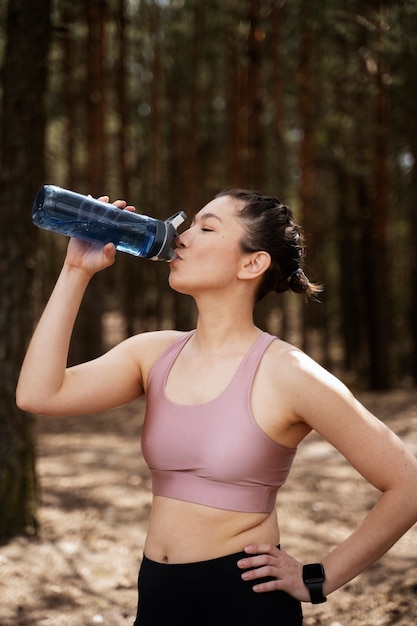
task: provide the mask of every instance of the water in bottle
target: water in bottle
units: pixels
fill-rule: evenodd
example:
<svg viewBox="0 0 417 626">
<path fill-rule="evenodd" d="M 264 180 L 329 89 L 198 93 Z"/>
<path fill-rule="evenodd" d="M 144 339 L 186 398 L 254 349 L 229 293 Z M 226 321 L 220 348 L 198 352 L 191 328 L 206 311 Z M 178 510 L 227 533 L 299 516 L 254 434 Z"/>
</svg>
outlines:
<svg viewBox="0 0 417 626">
<path fill-rule="evenodd" d="M 41 228 L 91 242 L 104 244 L 112 242 L 118 250 L 149 259 L 170 261 L 174 256 L 173 246 L 175 237 L 178 236 L 177 228 L 186 218 L 185 212 L 179 212 L 164 221 L 147 216 L 120 209 L 111 204 L 104 202 L 52 185 L 44 185 L 37 193 L 32 210 L 32 218 L 34 223 Z"/>
</svg>

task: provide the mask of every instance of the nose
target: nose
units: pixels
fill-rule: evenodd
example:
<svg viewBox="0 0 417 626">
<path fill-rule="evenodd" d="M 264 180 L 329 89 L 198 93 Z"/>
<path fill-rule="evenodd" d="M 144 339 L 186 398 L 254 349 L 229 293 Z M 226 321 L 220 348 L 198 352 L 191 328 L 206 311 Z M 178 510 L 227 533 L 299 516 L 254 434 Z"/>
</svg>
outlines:
<svg viewBox="0 0 417 626">
<path fill-rule="evenodd" d="M 175 239 L 175 246 L 178 248 L 182 248 L 186 247 L 185 239 L 184 237 L 184 233 L 188 231 L 184 231 L 184 232 L 178 235 L 177 236 Z"/>
</svg>

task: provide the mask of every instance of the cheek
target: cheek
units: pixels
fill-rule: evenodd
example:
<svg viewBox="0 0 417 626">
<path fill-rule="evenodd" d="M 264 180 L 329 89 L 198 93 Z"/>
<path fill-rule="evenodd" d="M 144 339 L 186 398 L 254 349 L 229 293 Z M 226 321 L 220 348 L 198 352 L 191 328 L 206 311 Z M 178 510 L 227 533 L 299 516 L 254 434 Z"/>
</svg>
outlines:
<svg viewBox="0 0 417 626">
<path fill-rule="evenodd" d="M 216 258 L 212 258 L 207 265 L 207 280 L 210 282 L 219 285 L 217 286 L 231 284 L 235 279 L 238 272 L 238 266 L 236 256 L 232 255 L 220 255 Z"/>
</svg>

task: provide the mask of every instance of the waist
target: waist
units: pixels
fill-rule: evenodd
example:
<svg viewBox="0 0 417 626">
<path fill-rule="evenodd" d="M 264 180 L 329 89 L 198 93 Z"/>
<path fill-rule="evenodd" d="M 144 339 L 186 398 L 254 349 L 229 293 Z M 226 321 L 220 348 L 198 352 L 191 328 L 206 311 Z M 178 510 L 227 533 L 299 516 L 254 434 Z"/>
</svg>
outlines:
<svg viewBox="0 0 417 626">
<path fill-rule="evenodd" d="M 271 543 L 275 545 L 279 543 L 279 528 L 275 509 L 270 513 L 245 513 L 219 509 L 159 496 L 154 496 L 144 551 L 148 558 L 160 563 L 182 563 L 202 561 L 221 557 L 233 553 L 242 551 L 245 546 L 251 543 Z"/>
</svg>

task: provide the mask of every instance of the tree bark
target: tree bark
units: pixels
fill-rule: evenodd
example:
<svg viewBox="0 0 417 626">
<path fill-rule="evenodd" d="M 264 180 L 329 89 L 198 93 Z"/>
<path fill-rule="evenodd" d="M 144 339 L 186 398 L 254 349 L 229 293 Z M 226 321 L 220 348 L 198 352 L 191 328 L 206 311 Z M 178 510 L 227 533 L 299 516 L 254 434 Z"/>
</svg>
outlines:
<svg viewBox="0 0 417 626">
<path fill-rule="evenodd" d="M 86 51 L 87 80 L 86 89 L 87 127 L 86 131 L 87 143 L 86 149 L 87 157 L 87 192 L 95 197 L 107 193 L 107 167 L 106 98 L 107 88 L 105 72 L 105 67 L 107 4 L 105 0 L 91 0 L 85 6 L 88 29 Z M 69 362 L 73 364 L 85 361 L 100 355 L 103 350 L 103 326 L 104 296 L 105 278 L 101 273 L 94 276 L 85 295 L 75 327 L 74 338 L 71 346 Z"/>
<path fill-rule="evenodd" d="M 368 324 L 370 352 L 370 382 L 372 389 L 384 390 L 390 388 L 390 363 L 387 337 L 392 337 L 389 328 L 388 299 L 391 291 L 387 287 L 388 266 L 387 255 L 387 206 L 389 195 L 389 178 L 387 160 L 387 130 L 389 126 L 389 106 L 388 95 L 382 79 L 385 71 L 382 53 L 382 34 L 378 23 L 377 30 L 377 35 L 379 46 L 379 56 L 377 60 L 374 79 L 375 87 L 375 154 L 373 175 L 372 195 L 370 210 L 369 228 L 366 247 L 369 257 L 369 267 L 364 271 L 366 275 L 372 276 L 372 280 L 367 281 L 368 309 Z M 381 2 L 374 2 L 375 16 L 380 15 L 382 10 Z"/>
<path fill-rule="evenodd" d="M 50 36 L 50 0 L 9 0 L 7 20 L 7 40 L 3 71 L 3 103 L 1 123 L 0 160 L 0 186 L 2 190 L 2 210 L 0 214 L 0 276 L 1 285 L 0 344 L 1 371 L 0 386 L 0 541 L 4 542 L 17 534 L 37 532 L 37 487 L 34 463 L 34 450 L 31 419 L 29 415 L 18 410 L 15 403 L 15 388 L 26 344 L 32 331 L 33 311 L 31 300 L 38 230 L 31 224 L 30 211 L 36 189 L 44 183 L 45 111 L 45 96 L 47 84 L 47 59 Z"/>
</svg>

